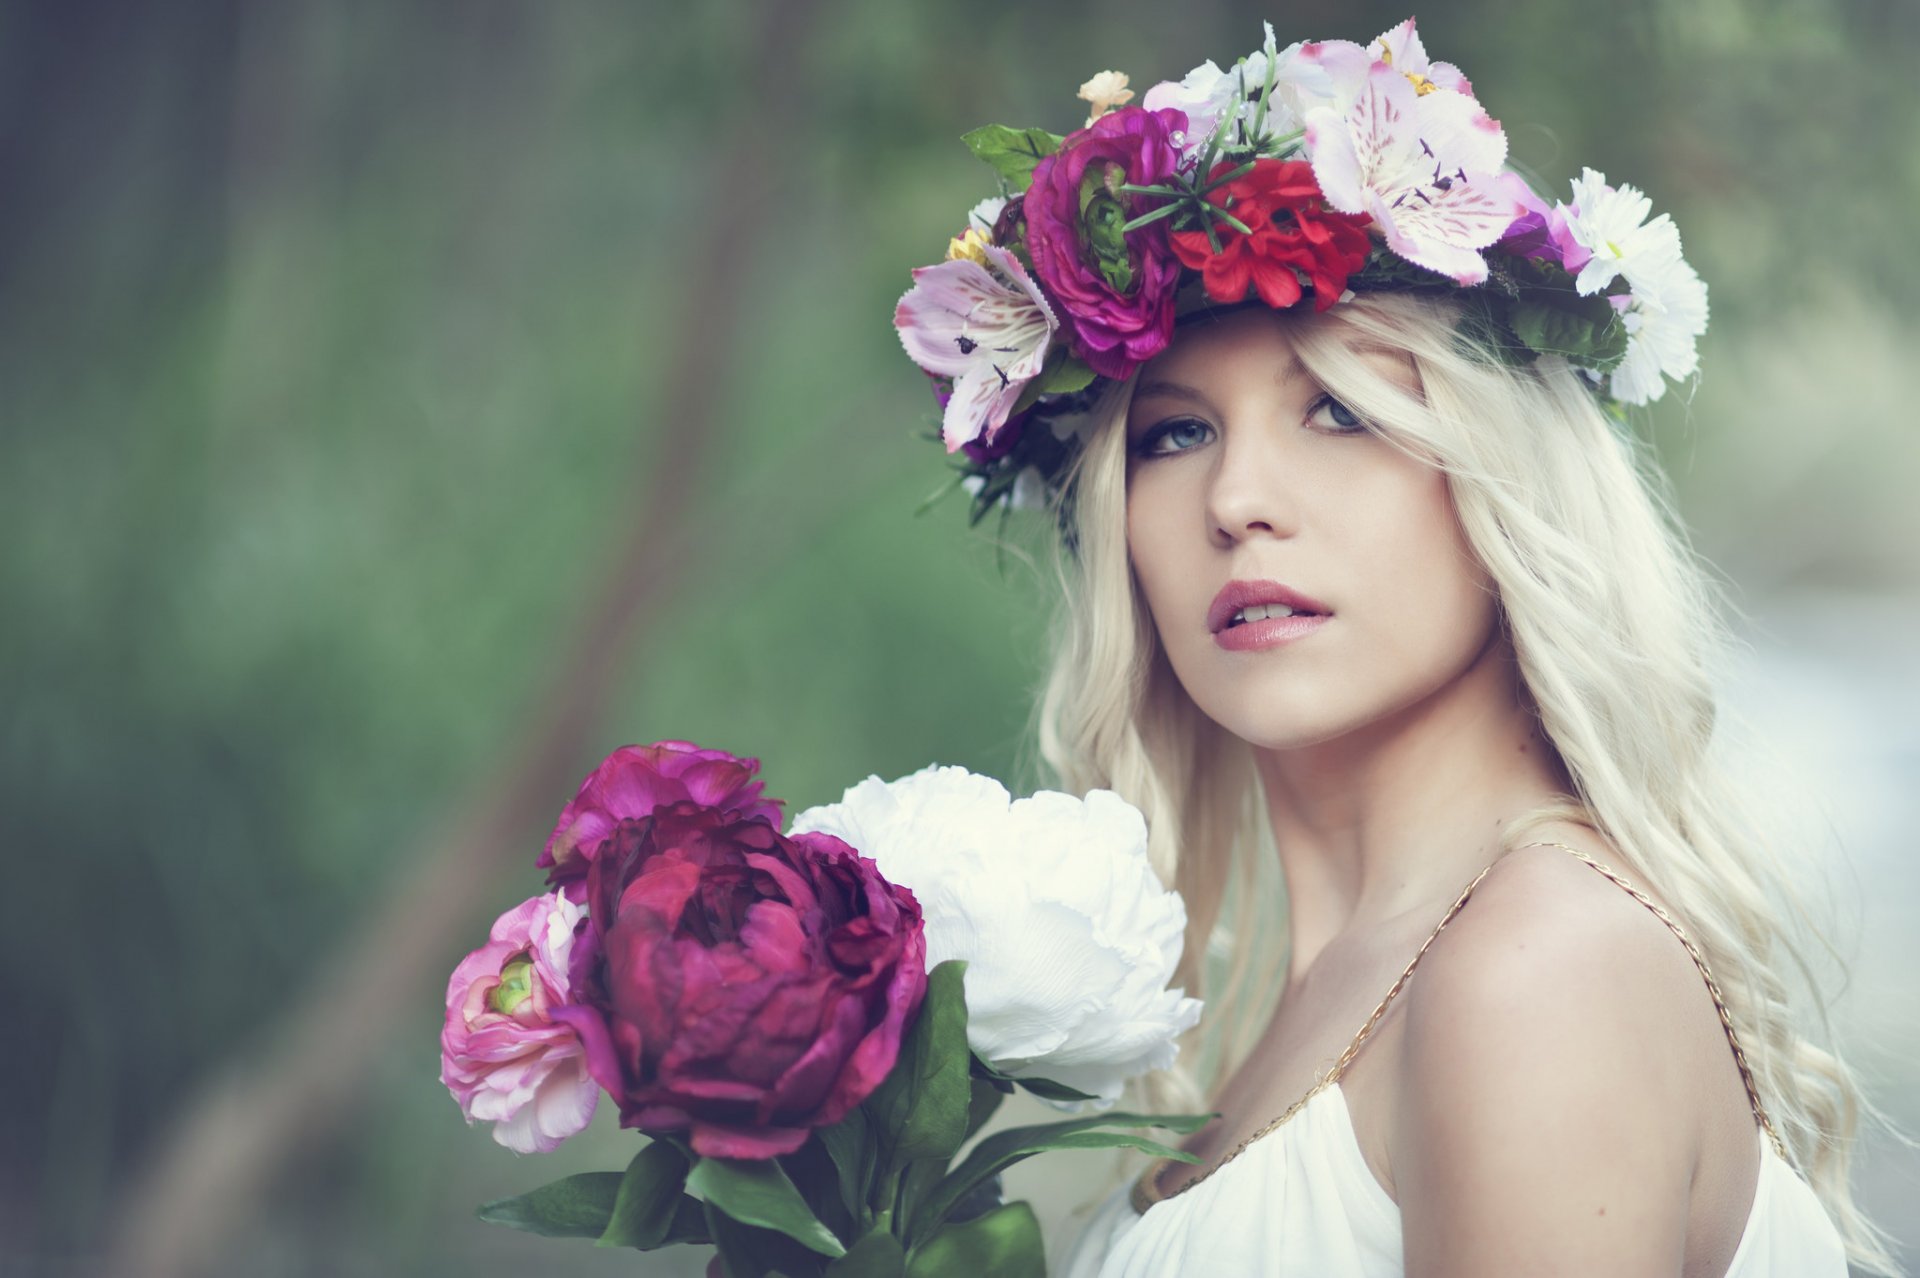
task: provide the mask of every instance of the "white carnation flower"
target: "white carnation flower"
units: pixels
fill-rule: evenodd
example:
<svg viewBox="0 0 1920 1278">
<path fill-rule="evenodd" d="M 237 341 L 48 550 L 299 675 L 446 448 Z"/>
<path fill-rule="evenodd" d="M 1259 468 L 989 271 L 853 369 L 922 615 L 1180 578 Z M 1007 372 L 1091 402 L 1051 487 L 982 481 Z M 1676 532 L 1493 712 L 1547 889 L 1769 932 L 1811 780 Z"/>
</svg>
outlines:
<svg viewBox="0 0 1920 1278">
<path fill-rule="evenodd" d="M 1249 133 L 1248 142 L 1255 145 L 1294 132 L 1301 126 L 1295 109 L 1302 86 L 1296 83 L 1304 72 L 1313 75 L 1298 56 L 1301 45 L 1297 43 L 1278 51 L 1271 22 L 1265 24 L 1265 41 L 1262 48 L 1251 53 L 1234 66 L 1224 71 L 1210 59 L 1192 70 L 1178 82 L 1168 81 L 1155 85 L 1144 97 L 1141 105 L 1150 110 L 1177 108 L 1189 117 L 1185 137 L 1174 141 L 1186 158 L 1201 153 L 1222 120 L 1239 102 L 1238 119 Z M 1260 137 L 1251 137 L 1251 129 L 1262 114 L 1256 101 L 1242 101 L 1243 93 L 1257 96 L 1266 85 L 1271 67 L 1276 91 L 1264 114 Z M 1239 140 L 1230 126 L 1225 144 L 1234 146 Z"/>
<path fill-rule="evenodd" d="M 958 767 L 935 766 L 888 784 L 874 776 L 847 791 L 841 803 L 808 809 L 793 820 L 793 831 L 830 833 L 875 860 L 885 877 L 912 890 L 924 911 L 928 967 L 951 958 L 969 961 L 965 982 L 971 1049 L 993 1068 L 1011 1077 L 1050 1080 L 1098 1098 L 1093 1108 L 1110 1107 L 1127 1079 L 1174 1063 L 1178 1035 L 1198 1022 L 1202 1004 L 1167 986 L 1181 953 L 1186 920 L 1182 898 L 1164 888 L 1148 862 L 1146 825 L 1138 811 L 1110 791 L 1095 790 L 1082 799 L 1047 790 L 1014 802 L 1000 783 Z"/>
<path fill-rule="evenodd" d="M 1692 375 L 1697 369 L 1696 341 L 1706 331 L 1708 316 L 1707 286 L 1683 261 L 1663 278 L 1662 305 L 1644 301 L 1636 294 L 1621 318 L 1629 334 L 1626 355 L 1610 375 L 1609 390 L 1614 398 L 1626 404 L 1643 405 L 1659 399 L 1664 392 L 1666 378 L 1680 380 Z"/>
<path fill-rule="evenodd" d="M 1693 274 L 1683 261 L 1680 234 L 1667 213 L 1648 220 L 1652 201 L 1632 185 L 1610 186 L 1603 175 L 1587 167 L 1573 184 L 1573 201 L 1559 210 L 1574 241 L 1592 256 L 1579 268 L 1575 286 L 1581 295 L 1597 294 L 1617 277 L 1624 276 L 1635 296 L 1655 305 L 1665 305 L 1664 292 L 1682 271 Z"/>
<path fill-rule="evenodd" d="M 1009 495 L 1010 508 L 1016 510 L 1043 510 L 1047 503 L 1047 490 L 1041 473 L 1036 467 L 1028 466 L 1019 471 Z"/>
<path fill-rule="evenodd" d="M 983 235 L 991 233 L 995 224 L 1008 202 L 1005 197 L 990 197 L 977 203 L 968 215 L 968 225 L 970 229 L 978 229 Z"/>
</svg>

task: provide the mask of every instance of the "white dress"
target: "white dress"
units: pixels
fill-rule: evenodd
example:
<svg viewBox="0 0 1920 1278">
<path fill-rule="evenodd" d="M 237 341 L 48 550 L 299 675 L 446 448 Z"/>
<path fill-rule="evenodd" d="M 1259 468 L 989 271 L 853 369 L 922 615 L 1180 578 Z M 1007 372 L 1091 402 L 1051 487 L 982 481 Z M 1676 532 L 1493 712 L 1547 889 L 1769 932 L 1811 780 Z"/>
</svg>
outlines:
<svg viewBox="0 0 1920 1278">
<path fill-rule="evenodd" d="M 1098 1209 L 1058 1270 L 1066 1278 L 1157 1278 L 1193 1274 L 1271 1278 L 1404 1278 L 1400 1211 L 1364 1160 L 1338 1080 L 1432 941 L 1465 903 L 1484 871 L 1462 894 L 1333 1068 L 1308 1095 L 1213 1171 L 1167 1198 L 1158 1195 L 1150 1175 L 1115 1191 Z M 1847 1278 L 1843 1240 L 1808 1184 L 1793 1170 L 1777 1140 L 1739 1053 L 1735 1053 L 1754 1105 L 1761 1152 L 1758 1180 L 1744 1229 L 1725 1278 Z M 1670 918 L 1606 867 L 1572 848 L 1567 849 L 1636 896 L 1674 930 L 1706 974 L 1697 950 Z"/>
</svg>

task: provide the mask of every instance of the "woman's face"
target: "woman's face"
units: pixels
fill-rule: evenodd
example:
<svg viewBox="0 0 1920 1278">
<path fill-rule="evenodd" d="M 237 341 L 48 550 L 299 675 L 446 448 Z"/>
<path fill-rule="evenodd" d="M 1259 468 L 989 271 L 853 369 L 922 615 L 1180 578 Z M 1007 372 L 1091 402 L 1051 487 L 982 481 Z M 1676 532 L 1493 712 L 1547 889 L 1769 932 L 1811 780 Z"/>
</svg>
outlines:
<svg viewBox="0 0 1920 1278">
<path fill-rule="evenodd" d="M 1140 371 L 1127 421 L 1127 537 L 1131 563 L 1173 670 L 1192 699 L 1210 718 L 1257 747 L 1284 749 L 1325 742 L 1417 707 L 1474 666 L 1497 634 L 1495 593 L 1463 540 L 1443 474 L 1394 447 L 1324 391 L 1295 359 L 1289 319 L 1251 307 L 1189 330 Z M 1418 392 L 1412 361 L 1398 352 L 1368 351 L 1361 357 L 1382 377 Z M 1278 597 L 1307 611 L 1287 618 L 1282 608 L 1242 610 L 1241 604 Z"/>
</svg>

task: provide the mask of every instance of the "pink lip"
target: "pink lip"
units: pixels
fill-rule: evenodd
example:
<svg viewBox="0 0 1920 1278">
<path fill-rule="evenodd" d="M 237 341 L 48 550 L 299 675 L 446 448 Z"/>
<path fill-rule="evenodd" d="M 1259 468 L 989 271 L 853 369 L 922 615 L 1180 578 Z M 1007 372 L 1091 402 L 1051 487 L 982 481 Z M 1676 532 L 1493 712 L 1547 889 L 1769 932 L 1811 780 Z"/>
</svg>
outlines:
<svg viewBox="0 0 1920 1278">
<path fill-rule="evenodd" d="M 1267 580 L 1248 581 L 1232 580 L 1218 593 L 1209 608 L 1207 616 L 1208 629 L 1226 646 L 1253 646 L 1224 644 L 1225 636 L 1258 626 L 1308 621 L 1317 624 L 1331 616 L 1331 610 L 1316 600 L 1275 581 Z M 1300 612 L 1320 614 L 1316 617 L 1273 618 L 1228 629 L 1229 622 L 1238 610 L 1260 604 L 1280 604 Z"/>
<path fill-rule="evenodd" d="M 1242 651 L 1272 647 L 1294 641 L 1320 628 L 1331 619 L 1329 615 L 1297 615 L 1292 617 L 1278 617 L 1249 622 L 1221 631 L 1214 636 L 1217 645 L 1225 650 Z"/>
</svg>

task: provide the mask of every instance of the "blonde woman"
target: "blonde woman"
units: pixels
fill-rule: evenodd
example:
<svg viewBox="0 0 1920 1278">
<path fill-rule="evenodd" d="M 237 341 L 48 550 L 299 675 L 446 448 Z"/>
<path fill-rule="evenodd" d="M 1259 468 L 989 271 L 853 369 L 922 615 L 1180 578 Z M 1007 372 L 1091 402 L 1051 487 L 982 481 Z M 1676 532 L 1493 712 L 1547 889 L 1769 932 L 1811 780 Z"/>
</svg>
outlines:
<svg viewBox="0 0 1920 1278">
<path fill-rule="evenodd" d="M 1157 1164 L 1092 1222 L 1066 1274 L 1842 1276 L 1845 1243 L 1872 1269 L 1877 1247 L 1850 1204 L 1845 1175 L 1855 1090 L 1838 1061 L 1801 1038 L 1782 995 L 1786 957 L 1769 861 L 1741 835 L 1707 754 L 1717 638 L 1710 594 L 1621 439 L 1564 362 L 1517 369 L 1462 345 L 1456 306 L 1402 295 L 1360 297 L 1317 317 L 1250 308 L 1187 326 L 1105 404 L 1076 476 L 1079 553 L 1045 717 L 1048 757 L 1070 786 L 1110 785 L 1145 805 L 1166 872 L 1190 904 L 1190 987 L 1237 867 L 1269 835 L 1284 877 L 1288 961 L 1252 984 L 1282 983 L 1276 1011 L 1209 1102 L 1222 1116 L 1189 1145 L 1200 1165 Z"/>
<path fill-rule="evenodd" d="M 1605 408 L 1646 403 L 1692 372 L 1707 291 L 1643 196 L 1589 171 L 1551 205 L 1504 170 L 1505 137 L 1456 66 L 1429 59 L 1410 20 L 1369 43 L 1266 44 L 1225 72 L 1211 64 L 1135 96 L 1115 72 L 1082 86 L 1093 114 L 1075 133 L 983 129 L 967 139 L 1007 182 L 902 301 L 895 319 L 909 353 L 939 382 L 947 446 L 971 472 L 976 511 L 1046 499 L 1061 525 L 1064 610 L 1039 730 L 1043 755 L 1067 789 L 1113 788 L 1147 812 L 1157 864 L 1189 906 L 1184 985 L 1210 999 L 1202 1032 L 1228 1043 L 1208 1078 L 1186 1063 L 1188 1092 L 1221 1115 L 1187 1143 L 1197 1163 L 1158 1162 L 1106 1200 L 1069 1253 L 1068 1278 L 1217 1274 L 1350 1278 L 1560 1274 L 1650 1278 L 1827 1278 L 1895 1271 L 1882 1239 L 1853 1207 L 1846 1174 L 1860 1096 L 1843 1063 L 1805 1038 L 1790 993 L 1792 878 L 1753 832 L 1711 746 L 1722 635 L 1715 598 L 1634 438 Z M 1209 989 L 1209 944 L 1233 977 Z M 1283 892 L 1261 892 L 1261 865 L 1277 865 Z"/>
</svg>

